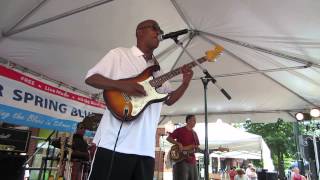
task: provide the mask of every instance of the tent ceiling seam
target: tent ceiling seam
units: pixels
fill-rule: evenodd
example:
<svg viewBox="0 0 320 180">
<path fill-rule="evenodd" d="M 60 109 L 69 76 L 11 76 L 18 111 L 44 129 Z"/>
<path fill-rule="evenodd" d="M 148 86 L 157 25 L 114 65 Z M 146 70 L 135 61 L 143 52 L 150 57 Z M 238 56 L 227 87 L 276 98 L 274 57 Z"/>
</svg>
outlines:
<svg viewBox="0 0 320 180">
<path fill-rule="evenodd" d="M 273 55 L 279 57 L 296 62 L 304 64 L 311 66 L 320 67 L 320 64 L 316 64 L 310 61 L 300 58 L 293 56 L 288 55 L 280 52 L 278 52 L 260 47 L 255 45 L 239 41 L 224 37 L 220 36 L 207 32 L 201 31 L 197 31 L 200 33 L 213 37 L 217 38 L 221 40 L 235 44 L 248 48 L 258 51 Z"/>
<path fill-rule="evenodd" d="M 264 73 L 260 73 L 264 76 L 268 78 L 272 81 L 288 91 L 295 95 L 302 100 L 315 107 L 317 107 L 317 105 L 313 103 L 297 93 L 292 90 L 279 82 L 274 79 L 268 75 Z M 248 63 L 244 60 L 230 51 L 226 49 L 225 50 L 226 52 L 240 61 L 252 68 L 256 70 L 260 70 L 258 69 L 252 65 Z M 207 34 L 205 33 L 200 32 L 199 36 L 206 40 L 214 44 L 218 44 L 216 43 L 210 39 L 204 36 L 203 34 Z M 306 65 L 309 66 L 309 64 Z"/>
<path fill-rule="evenodd" d="M 2 36 L 4 37 L 8 37 L 15 34 L 31 29 L 48 23 L 64 18 L 77 13 L 81 12 L 106 3 L 113 1 L 114 0 L 102 0 L 92 3 L 88 4 L 76 9 L 71 10 L 55 16 L 53 17 L 48 18 L 25 26 L 8 32 L 2 31 Z"/>
</svg>

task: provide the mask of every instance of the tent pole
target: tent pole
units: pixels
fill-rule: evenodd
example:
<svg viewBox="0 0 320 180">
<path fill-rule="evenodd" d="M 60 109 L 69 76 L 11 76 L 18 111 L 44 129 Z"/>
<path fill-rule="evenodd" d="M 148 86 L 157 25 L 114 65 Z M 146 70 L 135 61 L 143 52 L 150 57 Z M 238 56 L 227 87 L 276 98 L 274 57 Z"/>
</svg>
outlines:
<svg viewBox="0 0 320 180">
<path fill-rule="evenodd" d="M 207 86 L 210 80 L 209 78 L 204 77 L 202 78 L 201 79 L 203 84 L 204 90 L 204 95 L 205 113 L 205 146 L 204 159 L 205 175 L 205 180 L 209 180 L 209 171 L 208 173 L 209 157 L 208 140 L 208 115 L 207 106 Z"/>
<path fill-rule="evenodd" d="M 282 87 L 283 88 L 287 90 L 309 104 L 315 106 L 313 107 L 318 107 L 317 105 L 308 100 L 292 90 L 285 86 L 279 82 L 275 80 L 269 76 L 263 73 L 261 74 L 263 75 L 271 80 L 275 83 Z M 242 62 L 252 68 L 256 70 L 260 70 L 258 69 L 252 65 L 248 63 L 230 51 L 226 49 L 223 50 L 229 54 Z M 202 35 L 203 34 L 208 34 L 210 36 L 217 37 L 214 35 L 209 34 L 211 33 L 200 32 L 199 36 L 211 43 L 216 44 L 218 44 L 208 38 Z M 306 63 L 304 59 L 303 61 L 304 61 L 303 63 L 308 65 L 309 67 L 310 63 Z M 301 63 L 303 62 L 298 61 Z M 234 41 L 233 39 L 232 41 Z M 315 65 L 314 63 L 313 65 Z M 320 65 L 319 66 L 320 68 Z"/>
<path fill-rule="evenodd" d="M 95 2 L 70 11 L 60 14 L 50 18 L 45 19 L 29 25 L 10 31 L 3 31 L 2 34 L 3 37 L 7 37 L 24 31 L 40 26 L 57 20 L 83 11 L 87 10 L 100 5 L 113 1 L 114 0 L 102 0 Z"/>
<path fill-rule="evenodd" d="M 183 54 L 186 50 L 186 49 L 189 45 L 192 39 L 193 38 L 190 38 L 185 46 L 181 46 L 183 45 L 179 46 L 183 49 L 182 50 L 179 55 L 174 64 L 170 70 L 171 72 L 176 66 L 176 65 L 182 56 Z"/>
<path fill-rule="evenodd" d="M 319 156 L 318 151 L 319 151 L 318 149 L 316 136 L 314 131 L 313 136 L 313 143 L 315 155 L 316 169 L 316 173 L 319 179 L 320 176 L 319 169 Z"/>
<path fill-rule="evenodd" d="M 264 160 L 263 155 L 263 150 L 262 141 L 262 137 L 260 140 L 260 146 L 261 150 L 260 148 L 261 153 L 260 151 L 261 155 L 261 159 L 263 168 L 265 168 Z"/>
<path fill-rule="evenodd" d="M 163 115 L 161 119 L 158 123 L 158 125 L 162 125 L 160 124 L 165 120 L 167 116 L 165 114 L 164 117 Z"/>
<path fill-rule="evenodd" d="M 303 158 L 301 152 L 300 142 L 299 138 L 300 132 L 299 128 L 299 124 L 297 120 L 295 118 L 291 113 L 287 113 L 291 116 L 296 120 L 293 122 L 293 128 L 294 138 L 296 145 L 297 152 L 296 157 L 296 161 L 297 159 L 298 166 L 301 172 L 301 174 L 304 174 L 305 170 L 304 172 L 304 163 Z"/>
<path fill-rule="evenodd" d="M 154 56 L 158 59 L 165 55 L 165 54 L 170 53 L 170 52 L 179 48 L 179 45 L 178 47 L 175 43 L 171 45 L 159 53 L 160 54 L 158 54 Z M 184 36 L 180 41 L 183 43 L 184 42 L 188 39 L 187 36 Z M 160 60 L 159 62 L 161 62 Z"/>
<path fill-rule="evenodd" d="M 8 28 L 8 30 L 3 33 L 8 33 L 14 29 L 16 27 L 23 22 L 28 18 L 38 9 L 48 0 L 43 0 L 40 2 L 35 6 L 28 12 L 18 20 L 19 21 L 15 23 L 15 24 Z"/>
<path fill-rule="evenodd" d="M 215 78 L 229 77 L 233 76 L 237 76 L 255 74 L 259 73 L 262 74 L 271 72 L 288 71 L 296 70 L 301 69 L 305 69 L 310 67 L 306 65 L 302 65 L 302 66 L 289 67 L 283 68 L 276 68 L 272 69 L 258 70 L 244 72 L 232 73 L 216 75 L 212 76 Z M 173 80 L 170 82 L 179 82 L 182 80 Z M 193 80 L 200 80 L 200 78 L 193 78 Z"/>
<path fill-rule="evenodd" d="M 171 0 L 171 2 L 177 11 L 180 16 L 187 25 L 189 29 L 194 29 L 194 26 L 190 23 L 182 11 L 178 4 L 175 0 Z"/>
<path fill-rule="evenodd" d="M 207 32 L 202 31 L 198 31 L 199 33 L 207 35 L 212 37 L 217 38 L 221 40 L 235 44 L 252 49 L 258 51 L 273 55 L 279 57 L 296 62 L 308 65 L 313 66 L 320 68 L 320 64 L 316 64 L 310 61 L 300 58 L 289 55 L 279 52 L 277 52 L 260 47 L 255 45 L 239 41 L 224 37 L 220 36 Z"/>
</svg>

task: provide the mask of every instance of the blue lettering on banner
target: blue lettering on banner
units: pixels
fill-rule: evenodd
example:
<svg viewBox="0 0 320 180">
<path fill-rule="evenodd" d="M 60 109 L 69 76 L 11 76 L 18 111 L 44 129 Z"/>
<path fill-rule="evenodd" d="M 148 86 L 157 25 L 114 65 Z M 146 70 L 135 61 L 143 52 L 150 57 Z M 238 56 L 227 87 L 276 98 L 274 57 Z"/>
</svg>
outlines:
<svg viewBox="0 0 320 180">
<path fill-rule="evenodd" d="M 23 92 L 20 90 L 14 90 L 13 92 L 16 97 L 13 97 L 13 100 L 20 101 L 22 100 L 22 96 L 19 94 Z"/>
<path fill-rule="evenodd" d="M 0 83 L 0 96 L 3 96 L 3 91 L 4 89 L 2 85 Z"/>
<path fill-rule="evenodd" d="M 62 113 L 63 114 L 65 114 L 67 110 L 67 105 L 63 103 L 58 103 L 60 102 L 56 101 L 38 96 L 39 95 L 34 95 L 28 92 L 24 92 L 21 90 L 15 89 L 13 92 L 14 96 L 12 98 L 13 100 L 18 101 L 22 101 L 25 103 L 32 103 L 36 106 L 47 109 Z"/>
<path fill-rule="evenodd" d="M 93 113 L 91 112 L 89 112 L 85 110 L 78 109 L 74 107 L 73 107 L 71 111 L 71 116 L 79 116 L 77 117 L 85 118 L 85 117 L 90 115 L 91 114 Z"/>
<path fill-rule="evenodd" d="M 3 121 L 9 123 L 23 125 L 31 127 L 51 129 L 60 131 L 75 132 L 76 127 L 77 123 L 78 122 L 66 119 L 60 119 L 53 117 L 21 109 L 1 104 L 0 105 L 0 121 Z"/>
</svg>

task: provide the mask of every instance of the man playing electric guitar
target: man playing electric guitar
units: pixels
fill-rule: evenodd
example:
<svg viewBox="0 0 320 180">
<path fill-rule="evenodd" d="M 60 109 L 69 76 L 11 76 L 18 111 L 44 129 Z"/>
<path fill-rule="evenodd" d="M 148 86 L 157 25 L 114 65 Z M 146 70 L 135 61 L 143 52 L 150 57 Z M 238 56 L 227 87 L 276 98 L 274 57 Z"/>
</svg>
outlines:
<svg viewBox="0 0 320 180">
<path fill-rule="evenodd" d="M 110 105 L 105 111 L 94 138 L 94 142 L 97 146 L 92 163 L 92 168 L 89 176 L 89 180 L 153 180 L 155 158 L 155 138 L 157 126 L 160 118 L 160 114 L 163 102 L 156 102 L 147 106 L 137 117 L 134 121 L 127 121 L 131 111 L 130 98 L 142 97 L 147 96 L 147 89 L 136 81 L 129 81 L 129 79 L 136 76 L 145 70 L 157 64 L 153 51 L 158 47 L 159 43 L 158 36 L 163 33 L 156 21 L 152 20 L 146 20 L 139 23 L 136 28 L 137 45 L 130 48 L 125 48 L 121 47 L 110 50 L 95 66 L 88 71 L 85 82 L 90 85 L 96 88 L 116 92 L 120 91 L 120 95 L 113 104 L 124 104 L 123 108 L 118 108 L 123 116 L 121 123 L 118 116 L 110 111 Z M 193 71 L 185 65 L 182 69 L 182 83 L 175 90 L 170 87 L 169 82 L 166 82 L 157 88 L 157 92 L 162 93 L 169 93 L 164 102 L 167 105 L 171 105 L 180 99 L 188 87 L 193 75 Z M 152 69 L 152 76 L 157 77 L 162 74 L 160 70 Z M 109 102 L 114 93 L 105 99 Z M 125 97 L 122 102 L 120 97 Z"/>
<path fill-rule="evenodd" d="M 179 128 L 175 130 L 168 136 L 167 140 L 171 143 L 178 145 L 180 150 L 183 151 L 187 151 L 189 152 L 193 150 L 193 153 L 188 153 L 189 156 L 185 159 L 174 164 L 173 167 L 173 180 L 197 180 L 198 178 L 198 173 L 196 164 L 196 160 L 194 152 L 198 149 L 199 145 L 199 141 L 198 137 L 196 133 L 193 129 L 196 123 L 196 119 L 195 115 L 187 115 L 186 118 L 186 126 Z"/>
</svg>

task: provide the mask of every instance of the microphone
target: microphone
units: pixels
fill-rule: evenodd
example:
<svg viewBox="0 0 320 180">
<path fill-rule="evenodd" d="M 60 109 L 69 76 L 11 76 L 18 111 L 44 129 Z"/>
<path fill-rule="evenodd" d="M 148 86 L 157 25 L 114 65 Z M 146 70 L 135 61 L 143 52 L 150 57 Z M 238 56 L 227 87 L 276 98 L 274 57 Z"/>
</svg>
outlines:
<svg viewBox="0 0 320 180">
<path fill-rule="evenodd" d="M 178 36 L 188 33 L 189 30 L 187 29 L 182 29 L 184 30 L 174 31 L 176 32 L 171 32 L 167 34 L 163 35 L 159 35 L 158 37 L 159 41 L 161 41 L 169 38 L 174 39 L 176 39 Z"/>
</svg>

